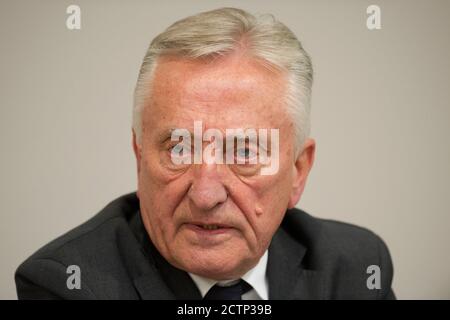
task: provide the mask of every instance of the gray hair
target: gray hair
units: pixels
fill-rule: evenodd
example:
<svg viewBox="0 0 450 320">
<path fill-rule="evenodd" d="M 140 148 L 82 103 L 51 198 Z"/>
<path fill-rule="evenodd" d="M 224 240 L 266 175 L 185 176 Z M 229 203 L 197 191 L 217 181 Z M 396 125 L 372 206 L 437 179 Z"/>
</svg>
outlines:
<svg viewBox="0 0 450 320">
<path fill-rule="evenodd" d="M 243 10 L 234 8 L 221 8 L 192 16 L 179 20 L 153 39 L 145 55 L 139 74 L 134 94 L 133 119 L 133 127 L 139 146 L 142 132 L 142 124 L 141 113 L 151 94 L 150 90 L 152 76 L 157 64 L 157 58 L 166 54 L 174 54 L 184 58 L 196 59 L 201 58 L 222 56 L 241 48 L 243 39 L 245 39 L 245 50 L 252 56 L 262 61 L 266 67 L 286 71 L 288 84 L 286 96 L 287 111 L 294 124 L 296 148 L 297 152 L 309 135 L 310 127 L 310 114 L 311 90 L 313 79 L 313 72 L 310 58 L 293 32 L 271 15 L 265 15 L 257 18 Z"/>
</svg>

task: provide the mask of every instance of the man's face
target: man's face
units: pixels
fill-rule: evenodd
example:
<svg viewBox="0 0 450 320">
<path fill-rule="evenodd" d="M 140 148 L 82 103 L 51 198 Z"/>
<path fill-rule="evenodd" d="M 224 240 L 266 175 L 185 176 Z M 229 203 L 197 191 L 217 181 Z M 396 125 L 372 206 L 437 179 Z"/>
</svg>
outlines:
<svg viewBox="0 0 450 320">
<path fill-rule="evenodd" d="M 314 144 L 310 142 L 308 156 L 296 158 L 294 154 L 294 126 L 285 111 L 284 97 L 286 90 L 286 80 L 282 74 L 267 70 L 254 61 L 236 54 L 211 62 L 187 60 L 175 57 L 164 57 L 159 59 L 152 83 L 151 97 L 142 114 L 143 128 L 140 146 L 134 145 L 138 163 L 138 193 L 143 221 L 151 239 L 161 254 L 173 265 L 183 270 L 202 276 L 219 280 L 238 278 L 255 265 L 267 248 L 288 207 L 294 206 L 301 194 L 313 158 Z M 252 128 L 279 129 L 279 169 L 275 175 L 259 175 L 260 165 L 238 164 L 207 164 L 175 165 L 171 158 L 171 149 L 177 142 L 171 141 L 170 129 L 183 128 L 193 132 L 194 121 L 202 121 L 204 133 L 209 128 L 219 129 L 225 137 L 225 129 Z M 220 227 L 214 230 L 204 229 L 205 225 Z"/>
</svg>

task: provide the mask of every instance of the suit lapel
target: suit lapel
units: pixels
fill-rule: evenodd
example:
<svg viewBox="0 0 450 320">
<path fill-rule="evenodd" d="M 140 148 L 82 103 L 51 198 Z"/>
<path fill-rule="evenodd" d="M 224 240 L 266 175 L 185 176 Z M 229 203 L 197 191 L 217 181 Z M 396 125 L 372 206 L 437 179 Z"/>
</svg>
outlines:
<svg viewBox="0 0 450 320">
<path fill-rule="evenodd" d="M 140 299 L 145 300 L 172 300 L 176 299 L 175 295 L 169 288 L 162 280 L 160 276 L 159 277 L 156 272 L 153 274 L 146 274 L 141 276 L 134 279 L 133 280 L 134 285 L 139 295 Z"/>
<path fill-rule="evenodd" d="M 194 283 L 186 272 L 177 269 L 177 271 L 169 271 L 169 274 L 161 275 L 164 271 L 157 270 L 153 273 L 146 274 L 142 276 L 138 277 L 133 280 L 135 287 L 138 292 L 142 300 L 188 300 L 201 299 L 201 295 Z"/>
<path fill-rule="evenodd" d="M 189 300 L 202 299 L 201 293 L 188 273 L 173 266 L 169 263 L 157 252 L 156 248 L 154 248 L 156 264 L 158 269 L 160 272 L 164 281 L 171 290 L 177 300 Z"/>
<path fill-rule="evenodd" d="M 320 299 L 324 299 L 324 286 L 322 274 L 318 271 L 314 270 L 307 270 L 302 267 L 302 262 L 307 250 L 302 244 L 291 237 L 283 228 L 279 228 L 272 240 L 269 250 L 269 254 L 267 270 L 267 274 L 269 285 L 269 299 L 274 300 L 297 300 Z"/>
</svg>

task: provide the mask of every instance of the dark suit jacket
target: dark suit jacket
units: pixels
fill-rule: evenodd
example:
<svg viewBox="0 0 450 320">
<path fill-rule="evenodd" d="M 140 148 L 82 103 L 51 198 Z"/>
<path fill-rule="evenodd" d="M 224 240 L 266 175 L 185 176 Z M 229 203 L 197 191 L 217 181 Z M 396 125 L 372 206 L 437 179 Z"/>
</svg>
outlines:
<svg viewBox="0 0 450 320">
<path fill-rule="evenodd" d="M 132 193 L 121 197 L 112 202 L 92 219 L 43 247 L 20 265 L 14 275 L 19 299 L 201 299 L 200 292 L 187 273 L 172 266 L 159 254 L 149 239 L 140 217 L 139 203 L 136 194 Z M 380 238 L 368 230 L 338 222 L 314 218 L 300 210 L 288 210 L 281 226 L 274 236 L 269 249 L 267 272 L 270 299 L 395 299 L 391 287 L 393 269 L 387 247 Z M 368 289 L 366 282 L 370 274 L 366 273 L 368 265 L 378 265 L 381 270 L 381 289 Z M 66 269 L 70 265 L 78 265 L 81 271 L 81 288 L 69 290 L 66 283 L 69 276 Z"/>
</svg>

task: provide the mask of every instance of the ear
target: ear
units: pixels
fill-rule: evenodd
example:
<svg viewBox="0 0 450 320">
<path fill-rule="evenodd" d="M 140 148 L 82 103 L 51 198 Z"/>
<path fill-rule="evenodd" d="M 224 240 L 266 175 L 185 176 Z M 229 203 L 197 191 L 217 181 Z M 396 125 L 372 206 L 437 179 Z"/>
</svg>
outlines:
<svg viewBox="0 0 450 320">
<path fill-rule="evenodd" d="M 139 179 L 139 175 L 141 167 L 141 148 L 137 143 L 136 135 L 133 129 L 132 130 L 132 143 L 135 156 L 136 157 L 137 173 L 138 181 Z M 139 196 L 139 192 L 137 192 L 138 198 Z"/>
<path fill-rule="evenodd" d="M 288 207 L 289 209 L 294 207 L 300 199 L 305 187 L 306 181 L 310 171 L 313 165 L 315 156 L 315 140 L 308 138 L 305 142 L 302 150 L 295 161 L 293 169 L 293 178 L 291 195 L 289 200 Z"/>
</svg>

